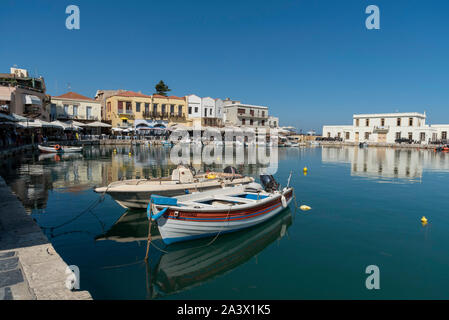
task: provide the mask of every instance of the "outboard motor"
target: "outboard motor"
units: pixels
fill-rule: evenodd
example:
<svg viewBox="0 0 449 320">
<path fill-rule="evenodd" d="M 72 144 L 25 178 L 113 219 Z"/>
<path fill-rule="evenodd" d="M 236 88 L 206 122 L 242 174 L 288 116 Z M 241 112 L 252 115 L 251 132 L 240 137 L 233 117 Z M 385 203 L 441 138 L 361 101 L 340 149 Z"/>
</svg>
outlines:
<svg viewBox="0 0 449 320">
<path fill-rule="evenodd" d="M 238 170 L 235 167 L 229 166 L 227 167 L 223 170 L 224 173 L 235 174 L 233 175 L 238 174 Z"/>
<path fill-rule="evenodd" d="M 265 191 L 270 192 L 277 190 L 278 190 L 279 186 L 279 185 L 276 181 L 272 175 L 260 175 L 260 180 L 265 190 Z"/>
</svg>

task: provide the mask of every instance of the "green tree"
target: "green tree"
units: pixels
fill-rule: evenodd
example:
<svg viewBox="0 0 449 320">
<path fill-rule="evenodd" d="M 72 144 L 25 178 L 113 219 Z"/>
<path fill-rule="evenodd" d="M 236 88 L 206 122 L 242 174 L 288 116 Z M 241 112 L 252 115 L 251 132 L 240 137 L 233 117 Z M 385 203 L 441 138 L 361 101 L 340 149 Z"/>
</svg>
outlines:
<svg viewBox="0 0 449 320">
<path fill-rule="evenodd" d="M 161 80 L 160 80 L 158 84 L 157 83 L 155 87 L 157 94 L 165 96 L 167 95 L 167 92 L 171 91 L 165 83 Z"/>
</svg>

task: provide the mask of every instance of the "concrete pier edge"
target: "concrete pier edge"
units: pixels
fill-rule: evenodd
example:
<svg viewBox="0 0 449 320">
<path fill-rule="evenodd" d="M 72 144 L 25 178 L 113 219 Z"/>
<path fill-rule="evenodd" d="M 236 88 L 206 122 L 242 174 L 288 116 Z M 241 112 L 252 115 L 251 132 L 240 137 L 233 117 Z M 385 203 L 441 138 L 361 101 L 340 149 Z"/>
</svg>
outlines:
<svg viewBox="0 0 449 320">
<path fill-rule="evenodd" d="M 65 284 L 68 276 L 66 272 L 68 265 L 59 255 L 32 217 L 26 214 L 24 207 L 17 197 L 13 194 L 2 177 L 0 177 L 0 300 L 91 300 L 92 298 L 88 291 L 70 291 Z"/>
</svg>

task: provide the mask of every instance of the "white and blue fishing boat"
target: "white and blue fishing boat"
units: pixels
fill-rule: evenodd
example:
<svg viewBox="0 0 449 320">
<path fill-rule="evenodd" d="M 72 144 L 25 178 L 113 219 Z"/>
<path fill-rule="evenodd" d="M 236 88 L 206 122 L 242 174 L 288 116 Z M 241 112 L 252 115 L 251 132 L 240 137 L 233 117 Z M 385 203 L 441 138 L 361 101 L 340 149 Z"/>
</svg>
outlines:
<svg viewBox="0 0 449 320">
<path fill-rule="evenodd" d="M 162 239 L 166 244 L 206 237 L 211 237 L 255 226 L 275 216 L 288 206 L 293 196 L 293 188 L 288 186 L 281 190 L 279 185 L 271 175 L 261 175 L 261 181 L 264 187 L 257 183 L 227 187 L 217 190 L 207 191 L 172 197 L 167 197 L 152 195 L 147 210 L 148 218 L 157 221 L 158 228 Z"/>
</svg>

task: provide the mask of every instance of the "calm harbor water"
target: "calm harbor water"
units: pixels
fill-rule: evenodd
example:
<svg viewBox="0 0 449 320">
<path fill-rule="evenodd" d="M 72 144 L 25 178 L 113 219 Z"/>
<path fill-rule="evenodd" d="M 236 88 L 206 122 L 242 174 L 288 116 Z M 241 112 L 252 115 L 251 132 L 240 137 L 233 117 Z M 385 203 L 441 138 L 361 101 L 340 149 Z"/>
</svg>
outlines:
<svg viewBox="0 0 449 320">
<path fill-rule="evenodd" d="M 112 147 L 89 148 L 79 155 L 36 155 L 13 159 L 3 163 L 0 172 L 48 237 L 64 260 L 80 268 L 81 289 L 90 291 L 94 299 L 369 299 L 449 299 L 449 272 L 449 216 L 448 207 L 449 155 L 426 150 L 406 150 L 350 147 L 336 148 L 279 148 L 279 169 L 275 177 L 284 185 L 291 170 L 298 203 L 312 206 L 312 211 L 296 211 L 293 205 L 276 218 L 253 229 L 222 236 L 208 247 L 208 239 L 165 247 L 158 237 L 157 229 L 153 228 L 153 242 L 148 263 L 144 262 L 148 225 L 145 212 L 124 210 L 108 196 L 92 210 L 85 210 L 100 197 L 91 188 L 123 178 L 169 175 L 174 165 L 169 163 L 168 148 L 133 148 L 133 156 L 128 156 L 129 147 L 120 147 L 114 155 Z M 380 268 L 380 290 L 367 290 L 365 286 L 365 267 L 375 264 Z M 257 177 L 259 169 L 254 164 L 240 167 L 247 174 Z M 430 222 L 424 227 L 419 220 L 425 215 Z M 308 166 L 308 175 L 301 173 L 304 166 Z"/>
</svg>

